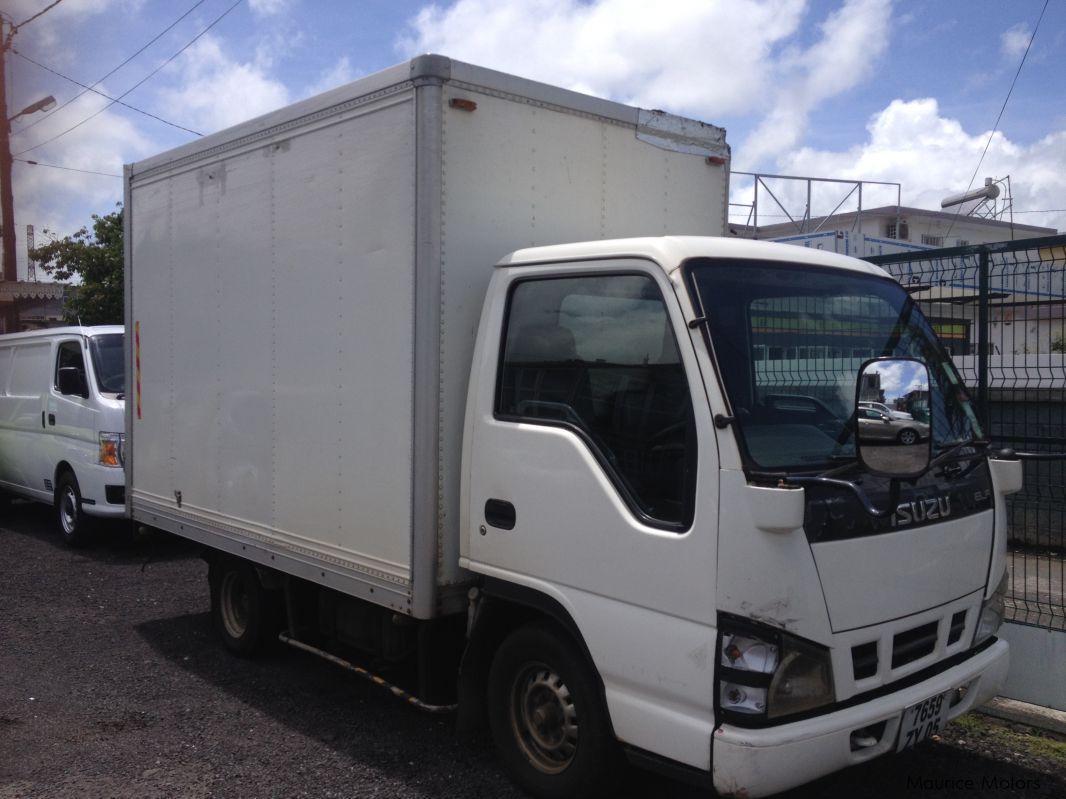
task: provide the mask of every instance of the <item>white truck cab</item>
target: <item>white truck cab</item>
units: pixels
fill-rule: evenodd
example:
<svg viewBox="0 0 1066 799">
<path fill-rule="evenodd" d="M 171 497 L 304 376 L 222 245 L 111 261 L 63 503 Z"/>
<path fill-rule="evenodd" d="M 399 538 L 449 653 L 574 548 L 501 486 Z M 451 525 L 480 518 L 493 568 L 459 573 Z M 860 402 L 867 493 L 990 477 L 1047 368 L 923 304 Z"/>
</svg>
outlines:
<svg viewBox="0 0 1066 799">
<path fill-rule="evenodd" d="M 466 420 L 461 566 L 488 579 L 484 590 L 517 585 L 566 611 L 600 680 L 613 734 L 630 748 L 711 774 L 719 793 L 762 797 L 927 738 L 950 719 L 993 697 L 1007 672 L 1008 646 L 993 637 L 1001 616 L 1006 542 L 1002 496 L 1020 486 L 1019 462 L 987 460 L 977 421 L 945 351 L 905 291 L 881 269 L 853 259 L 777 245 L 701 237 L 598 242 L 521 250 L 500 262 L 490 285 L 475 352 Z M 886 360 L 885 367 L 927 365 L 933 434 L 925 460 L 900 479 L 868 463 L 909 449 L 856 441 L 853 424 L 860 373 Z M 512 676 L 510 706 L 534 708 L 514 715 L 517 746 L 535 767 L 547 773 L 580 749 L 565 733 L 572 710 L 562 688 L 547 689 L 519 667 Z M 754 354 L 798 342 L 825 347 L 826 356 L 815 360 L 757 360 Z M 531 720 L 561 719 L 552 735 Z"/>
<path fill-rule="evenodd" d="M 124 334 L 122 325 L 57 328 L 0 336 L 0 490 L 52 505 L 64 540 L 71 545 L 86 543 L 93 518 L 121 518 L 126 514 L 123 465 L 125 437 L 124 406 L 125 387 Z"/>
</svg>

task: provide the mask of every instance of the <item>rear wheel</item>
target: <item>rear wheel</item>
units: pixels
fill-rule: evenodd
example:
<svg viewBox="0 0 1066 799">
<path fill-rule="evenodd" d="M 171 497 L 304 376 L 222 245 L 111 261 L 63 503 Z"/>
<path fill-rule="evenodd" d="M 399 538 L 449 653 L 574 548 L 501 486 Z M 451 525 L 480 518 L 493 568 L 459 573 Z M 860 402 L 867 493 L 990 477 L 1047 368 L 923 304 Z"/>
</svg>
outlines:
<svg viewBox="0 0 1066 799">
<path fill-rule="evenodd" d="M 59 477 L 55 495 L 55 508 L 57 521 L 65 543 L 75 547 L 82 546 L 88 543 L 92 535 L 92 520 L 84 514 L 79 486 L 75 475 L 68 471 Z"/>
<path fill-rule="evenodd" d="M 488 689 L 490 727 L 501 758 L 515 781 L 525 790 L 540 799 L 568 797 L 596 797 L 613 795 L 624 763 L 590 669 L 566 636 L 547 625 L 535 624 L 515 630 L 499 647 L 490 669 Z"/>
<path fill-rule="evenodd" d="M 275 597 L 263 587 L 253 566 L 249 563 L 228 558 L 212 563 L 209 574 L 211 593 L 211 608 L 214 625 L 225 645 L 231 652 L 244 657 L 249 657 L 259 653 L 274 640 L 277 632 L 277 618 Z"/>
</svg>

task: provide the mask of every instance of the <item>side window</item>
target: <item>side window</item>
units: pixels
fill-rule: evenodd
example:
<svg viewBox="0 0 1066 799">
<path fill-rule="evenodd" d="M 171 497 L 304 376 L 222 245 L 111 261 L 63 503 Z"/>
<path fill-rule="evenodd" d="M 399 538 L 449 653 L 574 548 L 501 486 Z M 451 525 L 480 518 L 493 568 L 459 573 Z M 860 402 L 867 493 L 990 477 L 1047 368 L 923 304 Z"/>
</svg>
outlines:
<svg viewBox="0 0 1066 799">
<path fill-rule="evenodd" d="M 525 280 L 515 285 L 510 297 L 495 410 L 498 417 L 573 427 L 581 433 L 632 508 L 647 521 L 669 527 L 688 526 L 693 512 L 696 450 L 691 398 L 676 343 L 660 291 L 651 278 L 637 274 Z"/>
<path fill-rule="evenodd" d="M 76 368 L 84 374 L 85 369 L 81 345 L 79 341 L 65 341 L 60 344 L 57 353 L 55 372 L 53 377 L 55 390 L 59 391 L 59 369 L 70 367 Z"/>
</svg>

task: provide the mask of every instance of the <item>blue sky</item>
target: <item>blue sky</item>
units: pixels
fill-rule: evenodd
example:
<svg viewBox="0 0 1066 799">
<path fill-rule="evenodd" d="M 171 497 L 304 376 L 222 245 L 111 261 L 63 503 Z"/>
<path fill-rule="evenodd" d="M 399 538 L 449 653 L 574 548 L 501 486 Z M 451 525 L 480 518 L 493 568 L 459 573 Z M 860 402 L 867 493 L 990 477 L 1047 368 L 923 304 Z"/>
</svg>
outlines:
<svg viewBox="0 0 1066 799">
<path fill-rule="evenodd" d="M 132 89 L 122 100 L 164 122 L 89 93 L 52 112 L 19 118 L 12 124 L 17 223 L 20 252 L 27 223 L 63 236 L 113 208 L 122 197 L 121 166 L 196 138 L 189 130 L 208 133 L 429 51 L 621 101 L 691 116 L 726 127 L 737 170 L 901 183 L 903 204 L 937 208 L 942 197 L 965 190 L 973 178 L 1010 176 L 1017 222 L 1066 229 L 1066 0 L 1047 0 L 1032 0 L 583 0 L 460 0 L 433 4 L 404 0 L 157 0 L 65 0 L 18 31 L 7 63 L 9 115 L 49 93 L 65 104 L 83 90 L 56 73 L 93 85 L 186 13 L 184 19 L 96 88 L 115 98 Z M 48 6 L 52 0 L 7 0 L 5 16 L 19 24 Z M 1029 42 L 1029 54 L 982 165 L 977 166 Z M 745 189 L 737 181 L 733 200 L 743 202 Z M 869 196 L 867 206 L 895 200 Z M 63 132 L 98 111 L 102 112 L 68 133 Z"/>
</svg>

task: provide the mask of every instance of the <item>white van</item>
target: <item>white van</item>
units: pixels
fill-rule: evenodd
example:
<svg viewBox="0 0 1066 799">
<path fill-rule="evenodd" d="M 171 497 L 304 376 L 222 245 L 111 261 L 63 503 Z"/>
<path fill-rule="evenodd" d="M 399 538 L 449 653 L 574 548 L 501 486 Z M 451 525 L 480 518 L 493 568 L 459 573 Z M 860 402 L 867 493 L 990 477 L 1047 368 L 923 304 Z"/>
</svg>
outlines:
<svg viewBox="0 0 1066 799">
<path fill-rule="evenodd" d="M 86 543 L 94 517 L 119 518 L 125 516 L 124 435 L 125 370 L 124 365 L 124 327 L 116 326 L 58 328 L 0 336 L 0 491 L 54 505 L 64 539 L 71 545 Z"/>
</svg>

